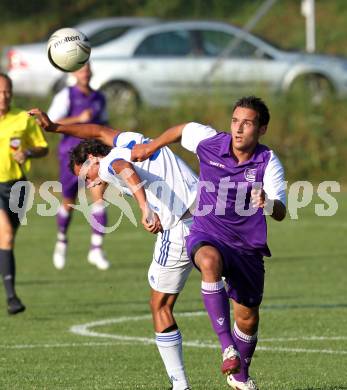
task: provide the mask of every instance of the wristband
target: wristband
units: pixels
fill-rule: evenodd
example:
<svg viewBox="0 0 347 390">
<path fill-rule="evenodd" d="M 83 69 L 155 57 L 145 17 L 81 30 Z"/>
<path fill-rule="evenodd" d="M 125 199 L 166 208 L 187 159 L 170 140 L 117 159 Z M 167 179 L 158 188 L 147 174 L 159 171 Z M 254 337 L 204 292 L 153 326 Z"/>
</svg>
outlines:
<svg viewBox="0 0 347 390">
<path fill-rule="evenodd" d="M 33 153 L 31 149 L 26 149 L 24 153 L 26 157 L 27 158 L 31 158 L 33 155 Z"/>
</svg>

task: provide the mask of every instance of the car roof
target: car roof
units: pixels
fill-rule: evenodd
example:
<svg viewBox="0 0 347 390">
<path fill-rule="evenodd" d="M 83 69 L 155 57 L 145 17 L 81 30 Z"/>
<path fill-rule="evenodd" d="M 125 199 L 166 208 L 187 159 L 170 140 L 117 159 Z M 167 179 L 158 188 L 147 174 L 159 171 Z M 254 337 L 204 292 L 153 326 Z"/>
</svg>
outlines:
<svg viewBox="0 0 347 390">
<path fill-rule="evenodd" d="M 241 28 L 229 23 L 221 21 L 207 20 L 174 20 L 166 21 L 158 20 L 147 25 L 141 26 L 136 26 L 124 34 L 123 38 L 133 40 L 134 42 L 138 41 L 143 36 L 162 31 L 170 30 L 174 28 L 199 29 L 223 30 L 227 32 L 234 33 L 239 36 L 244 36 L 248 40 L 254 43 L 261 44 L 272 51 L 278 51 L 278 48 L 274 47 L 271 43 L 265 41 L 260 37 L 246 31 Z"/>
<path fill-rule="evenodd" d="M 75 28 L 83 30 L 86 33 L 90 33 L 100 29 L 100 28 L 112 26 L 143 26 L 154 23 L 159 19 L 154 18 L 136 17 L 109 17 L 107 18 L 99 18 L 83 21 L 74 26 Z"/>
</svg>

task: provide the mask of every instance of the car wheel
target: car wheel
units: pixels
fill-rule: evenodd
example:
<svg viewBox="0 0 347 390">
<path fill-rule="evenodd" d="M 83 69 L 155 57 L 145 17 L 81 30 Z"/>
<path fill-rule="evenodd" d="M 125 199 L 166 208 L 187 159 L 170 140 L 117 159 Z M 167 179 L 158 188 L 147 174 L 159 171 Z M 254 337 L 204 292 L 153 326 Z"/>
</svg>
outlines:
<svg viewBox="0 0 347 390">
<path fill-rule="evenodd" d="M 305 74 L 307 75 L 302 75 L 296 78 L 290 87 L 289 94 L 290 97 L 294 97 L 295 99 L 302 98 L 314 105 L 320 105 L 329 100 L 334 96 L 334 89 L 330 81 L 325 77 L 321 75 L 317 74 Z"/>
<path fill-rule="evenodd" d="M 107 100 L 107 104 L 111 122 L 115 121 L 119 127 L 119 123 L 124 126 L 128 129 L 131 129 L 137 126 L 137 120 L 140 103 L 140 100 L 138 94 L 134 88 L 128 84 L 120 82 L 113 82 L 106 85 L 101 89 L 105 96 Z"/>
<path fill-rule="evenodd" d="M 67 85 L 66 82 L 67 78 L 64 74 L 64 76 L 58 79 L 55 83 L 52 89 L 52 92 L 54 95 L 61 91 Z"/>
</svg>

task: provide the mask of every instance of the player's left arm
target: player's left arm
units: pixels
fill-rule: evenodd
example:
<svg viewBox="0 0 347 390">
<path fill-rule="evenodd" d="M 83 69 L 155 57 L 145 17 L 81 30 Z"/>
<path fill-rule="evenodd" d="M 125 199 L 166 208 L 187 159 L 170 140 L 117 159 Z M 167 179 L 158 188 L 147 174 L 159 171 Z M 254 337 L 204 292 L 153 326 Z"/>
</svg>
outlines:
<svg viewBox="0 0 347 390">
<path fill-rule="evenodd" d="M 147 201 L 146 194 L 142 184 L 140 178 L 131 163 L 122 159 L 118 159 L 112 162 L 112 167 L 115 173 L 120 176 L 130 190 L 133 196 L 136 200 L 142 213 L 141 222 L 146 230 L 150 232 L 155 234 L 163 230 L 158 215 L 152 212 L 149 207 Z"/>
<path fill-rule="evenodd" d="M 52 122 L 46 113 L 39 109 L 35 108 L 29 111 L 28 114 L 35 117 L 37 122 L 41 128 L 48 132 L 50 132 L 69 135 L 84 139 L 94 139 L 98 140 L 108 146 L 113 146 L 113 141 L 116 135 L 121 132 L 112 129 L 108 127 L 96 124 L 71 124 L 65 125 L 57 123 Z"/>
<path fill-rule="evenodd" d="M 264 190 L 265 189 L 252 189 L 251 193 L 252 203 L 253 207 L 262 208 L 274 219 L 277 221 L 281 221 L 285 218 L 286 214 L 286 207 L 281 200 L 277 199 L 270 199 Z"/>
<path fill-rule="evenodd" d="M 284 177 L 284 169 L 277 156 L 271 151 L 271 156 L 268 164 L 265 170 L 263 181 L 263 187 L 260 189 L 253 189 L 251 193 L 252 204 L 255 207 L 263 208 L 268 216 L 269 215 L 276 220 L 280 221 L 284 219 L 286 215 L 286 183 Z"/>
</svg>

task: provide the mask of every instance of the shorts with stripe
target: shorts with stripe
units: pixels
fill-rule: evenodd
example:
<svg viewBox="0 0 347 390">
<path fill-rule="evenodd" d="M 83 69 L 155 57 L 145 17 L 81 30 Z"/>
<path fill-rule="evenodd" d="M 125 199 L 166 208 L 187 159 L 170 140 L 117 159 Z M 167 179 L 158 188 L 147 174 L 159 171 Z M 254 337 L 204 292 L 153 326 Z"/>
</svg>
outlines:
<svg viewBox="0 0 347 390">
<path fill-rule="evenodd" d="M 164 230 L 163 233 L 158 233 L 157 239 L 155 245 L 153 259 L 148 272 L 148 278 L 151 288 L 157 291 L 172 294 L 178 293 L 182 290 L 189 275 L 192 269 L 193 265 L 188 256 L 185 244 L 185 237 L 189 234 L 189 230 L 193 220 L 192 218 L 188 218 L 179 221 L 174 227 L 168 230 Z"/>
</svg>

